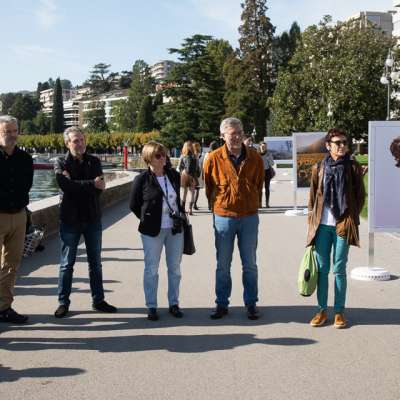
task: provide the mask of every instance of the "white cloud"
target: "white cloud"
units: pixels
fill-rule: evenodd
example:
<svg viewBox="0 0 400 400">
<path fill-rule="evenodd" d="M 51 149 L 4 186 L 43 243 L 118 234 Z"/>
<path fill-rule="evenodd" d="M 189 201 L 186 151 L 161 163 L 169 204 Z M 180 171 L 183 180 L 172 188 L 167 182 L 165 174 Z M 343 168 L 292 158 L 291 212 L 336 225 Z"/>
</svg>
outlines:
<svg viewBox="0 0 400 400">
<path fill-rule="evenodd" d="M 40 56 L 40 57 L 47 56 L 55 54 L 55 52 L 53 49 L 44 47 L 39 45 L 16 45 L 11 47 L 11 50 L 18 56 L 22 58 Z"/>
<path fill-rule="evenodd" d="M 35 14 L 38 23 L 45 31 L 49 30 L 58 22 L 59 16 L 57 10 L 56 0 L 40 0 L 39 6 Z"/>
</svg>

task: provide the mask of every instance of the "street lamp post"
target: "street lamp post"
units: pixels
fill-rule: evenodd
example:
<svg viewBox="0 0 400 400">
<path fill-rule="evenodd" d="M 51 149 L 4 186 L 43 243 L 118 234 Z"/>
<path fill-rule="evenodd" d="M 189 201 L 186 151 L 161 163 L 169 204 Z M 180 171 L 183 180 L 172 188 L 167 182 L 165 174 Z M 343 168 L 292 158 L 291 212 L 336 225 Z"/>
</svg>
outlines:
<svg viewBox="0 0 400 400">
<path fill-rule="evenodd" d="M 380 78 L 380 82 L 385 85 L 387 85 L 387 120 L 390 120 L 390 101 L 391 95 L 392 85 L 394 81 L 398 80 L 399 76 L 393 54 L 391 49 L 389 49 L 388 55 L 385 61 L 384 70 L 382 77 Z"/>
</svg>

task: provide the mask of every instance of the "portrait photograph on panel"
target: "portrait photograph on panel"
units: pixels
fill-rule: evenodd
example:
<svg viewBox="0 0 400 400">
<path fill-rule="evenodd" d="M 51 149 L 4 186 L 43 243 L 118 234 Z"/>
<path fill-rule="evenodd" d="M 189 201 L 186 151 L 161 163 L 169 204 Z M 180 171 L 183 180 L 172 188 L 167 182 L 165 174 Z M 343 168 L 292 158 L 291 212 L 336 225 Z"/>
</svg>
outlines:
<svg viewBox="0 0 400 400">
<path fill-rule="evenodd" d="M 370 122 L 369 137 L 369 157 L 368 170 L 369 174 L 368 178 L 369 182 L 369 231 L 400 232 L 400 214 L 399 210 L 400 200 L 400 121 L 383 121 L 381 122 Z"/>
<path fill-rule="evenodd" d="M 311 170 L 313 165 L 324 158 L 327 152 L 325 141 L 326 132 L 297 132 L 293 134 L 293 160 L 295 183 L 295 188 L 299 189 L 308 188 L 310 187 L 311 179 Z"/>
</svg>

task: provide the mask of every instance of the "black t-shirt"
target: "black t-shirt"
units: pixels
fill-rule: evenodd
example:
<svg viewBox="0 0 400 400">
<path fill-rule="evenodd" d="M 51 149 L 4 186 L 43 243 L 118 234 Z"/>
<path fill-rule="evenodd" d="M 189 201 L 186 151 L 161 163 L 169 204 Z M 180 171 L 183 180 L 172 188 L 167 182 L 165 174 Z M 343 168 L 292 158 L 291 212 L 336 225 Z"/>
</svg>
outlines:
<svg viewBox="0 0 400 400">
<path fill-rule="evenodd" d="M 15 212 L 21 210 L 29 204 L 29 192 L 32 186 L 33 178 L 33 161 L 30 155 L 16 146 L 13 153 L 9 156 L 0 146 L 0 211 L 7 212 Z"/>
</svg>

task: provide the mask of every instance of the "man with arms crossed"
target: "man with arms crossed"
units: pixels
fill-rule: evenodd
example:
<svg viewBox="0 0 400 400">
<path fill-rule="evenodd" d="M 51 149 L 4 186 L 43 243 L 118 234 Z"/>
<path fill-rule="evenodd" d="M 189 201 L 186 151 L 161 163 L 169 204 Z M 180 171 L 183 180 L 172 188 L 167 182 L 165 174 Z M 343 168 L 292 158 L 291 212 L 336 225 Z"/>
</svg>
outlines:
<svg viewBox="0 0 400 400">
<path fill-rule="evenodd" d="M 55 317 L 62 318 L 68 313 L 69 309 L 72 284 L 73 268 L 76 260 L 77 250 L 81 236 L 84 237 L 89 267 L 89 276 L 93 309 L 103 312 L 112 313 L 118 311 L 115 307 L 108 304 L 104 298 L 101 258 L 102 236 L 101 211 L 99 198 L 105 187 L 100 159 L 86 153 L 86 141 L 83 132 L 77 127 L 72 126 L 64 131 L 64 140 L 68 151 L 65 157 L 59 157 L 55 163 L 56 180 L 61 190 L 60 219 L 61 255 L 58 289 L 59 306 L 55 312 Z"/>
<path fill-rule="evenodd" d="M 243 268 L 242 277 L 244 289 L 243 296 L 248 318 L 253 320 L 260 318 L 256 305 L 258 298 L 258 274 L 256 260 L 256 254 L 258 235 L 258 209 L 261 204 L 262 192 L 264 177 L 264 164 L 257 151 L 243 144 L 244 137 L 242 123 L 238 118 L 226 118 L 221 122 L 220 131 L 226 144 L 209 154 L 204 167 L 204 173 L 206 193 L 214 215 L 214 227 L 217 262 L 216 277 L 216 309 L 210 317 L 217 320 L 228 314 L 229 298 L 231 294 L 232 283 L 230 271 L 235 238 L 237 236 L 239 250 Z"/>
<path fill-rule="evenodd" d="M 9 116 L 0 116 L 0 322 L 17 323 L 25 323 L 29 318 L 19 314 L 11 308 L 13 300 L 13 291 L 16 279 L 17 270 L 20 264 L 23 252 L 26 226 L 26 212 L 25 208 L 29 203 L 29 192 L 31 188 L 33 179 L 33 161 L 30 155 L 16 146 L 18 134 L 18 122 L 16 118 Z"/>
</svg>

